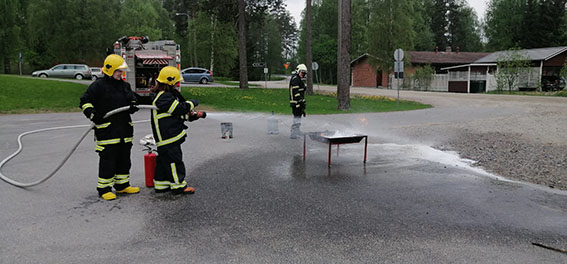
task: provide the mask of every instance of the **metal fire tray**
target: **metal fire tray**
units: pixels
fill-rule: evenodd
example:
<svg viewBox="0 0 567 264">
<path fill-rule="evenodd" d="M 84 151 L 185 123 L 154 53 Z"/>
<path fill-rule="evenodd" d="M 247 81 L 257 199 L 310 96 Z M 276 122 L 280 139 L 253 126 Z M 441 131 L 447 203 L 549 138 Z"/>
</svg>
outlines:
<svg viewBox="0 0 567 264">
<path fill-rule="evenodd" d="M 311 140 L 323 143 L 339 144 L 358 143 L 367 136 L 365 135 L 360 135 L 338 136 L 334 136 L 334 135 L 323 132 L 309 132 L 308 135 Z"/>
<path fill-rule="evenodd" d="M 366 163 L 367 155 L 367 140 L 368 136 L 359 134 L 347 135 L 343 135 L 330 131 L 325 131 L 321 132 L 312 132 L 304 133 L 303 156 L 304 161 L 306 157 L 306 139 L 308 136 L 311 140 L 327 144 L 329 149 L 328 156 L 328 166 L 331 167 L 331 145 L 337 145 L 337 157 L 339 154 L 339 145 L 343 144 L 358 143 L 365 139 L 364 156 L 363 162 Z"/>
</svg>

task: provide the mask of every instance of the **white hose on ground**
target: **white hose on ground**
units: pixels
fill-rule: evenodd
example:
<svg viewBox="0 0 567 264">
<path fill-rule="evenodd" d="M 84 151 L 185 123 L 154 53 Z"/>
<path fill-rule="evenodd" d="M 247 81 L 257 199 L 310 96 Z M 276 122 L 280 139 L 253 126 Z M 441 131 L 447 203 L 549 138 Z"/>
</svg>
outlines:
<svg viewBox="0 0 567 264">
<path fill-rule="evenodd" d="M 10 184 L 15 186 L 25 188 L 34 186 L 39 184 L 47 180 L 53 176 L 66 162 L 74 152 L 82 141 L 90 131 L 95 126 L 94 122 L 89 125 L 68 126 L 48 128 L 35 130 L 26 132 L 19 135 L 17 140 L 19 145 L 18 150 L 11 155 L 0 162 L 0 178 Z M 50 173 L 44 178 L 30 183 L 22 183 L 11 179 L 1 173 L 2 167 L 10 160 L 16 156 L 22 151 L 23 147 L 21 140 L 24 136 L 31 134 L 48 131 L 64 129 L 76 128 L 83 127 L 88 127 L 89 127 L 83 134 L 78 141 L 72 148 L 65 157 L 59 165 Z M 129 110 L 130 106 L 125 106 L 113 110 L 107 113 L 104 117 L 104 119 L 117 113 Z M 138 105 L 137 107 L 141 109 L 158 109 L 154 106 L 150 105 Z"/>
</svg>

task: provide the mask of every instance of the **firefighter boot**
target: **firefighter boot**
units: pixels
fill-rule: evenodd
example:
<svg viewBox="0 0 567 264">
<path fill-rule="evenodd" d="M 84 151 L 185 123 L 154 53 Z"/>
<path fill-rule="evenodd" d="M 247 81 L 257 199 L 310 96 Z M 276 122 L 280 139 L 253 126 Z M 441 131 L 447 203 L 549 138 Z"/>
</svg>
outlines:
<svg viewBox="0 0 567 264">
<path fill-rule="evenodd" d="M 172 193 L 175 194 L 193 194 L 195 192 L 195 188 L 194 187 L 190 187 L 188 186 L 182 189 L 176 190 L 172 190 Z"/>
<path fill-rule="evenodd" d="M 294 117 L 292 127 L 291 125 L 290 138 L 293 139 L 297 139 L 301 137 L 303 133 L 302 133 L 300 129 L 301 123 L 301 118 Z"/>
<path fill-rule="evenodd" d="M 122 190 L 117 190 L 116 193 L 123 194 L 134 194 L 139 192 L 141 188 L 137 187 L 128 186 Z"/>
<path fill-rule="evenodd" d="M 102 199 L 107 200 L 112 200 L 116 199 L 116 195 L 115 194 L 111 192 L 108 192 L 101 195 L 101 197 Z"/>
</svg>

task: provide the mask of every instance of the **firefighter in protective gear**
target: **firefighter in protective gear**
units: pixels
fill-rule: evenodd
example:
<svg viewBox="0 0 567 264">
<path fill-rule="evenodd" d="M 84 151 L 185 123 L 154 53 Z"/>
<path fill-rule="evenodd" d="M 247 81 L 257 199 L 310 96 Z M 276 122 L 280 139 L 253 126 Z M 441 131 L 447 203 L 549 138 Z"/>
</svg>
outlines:
<svg viewBox="0 0 567 264">
<path fill-rule="evenodd" d="M 159 74 L 157 80 L 157 85 L 151 89 L 156 94 L 153 104 L 159 110 L 152 110 L 151 117 L 151 123 L 153 135 L 156 142 L 158 155 L 156 161 L 154 184 L 155 192 L 161 193 L 170 191 L 175 194 L 192 194 L 196 190 L 192 187 L 189 187 L 185 179 L 186 173 L 182 155 L 181 145 L 185 140 L 187 127 L 184 122 L 199 119 L 192 110 L 198 105 L 197 100 L 185 100 L 175 86 L 181 79 L 180 71 L 176 67 L 167 66 L 162 69 Z"/>
<path fill-rule="evenodd" d="M 138 110 L 136 97 L 128 83 L 122 80 L 122 73 L 128 67 L 121 56 L 113 54 L 105 58 L 103 69 L 105 76 L 98 79 L 90 85 L 80 99 L 80 106 L 84 113 L 94 124 L 96 146 L 95 150 L 99 155 L 99 168 L 97 189 L 100 197 L 106 200 L 112 200 L 117 197 L 112 191 L 112 187 L 119 193 L 129 194 L 138 193 L 140 189 L 129 185 L 131 163 L 130 156 L 133 137 L 133 125 L 130 115 Z M 110 111 L 125 106 L 130 106 L 130 111 L 117 113 L 107 118 L 103 117 Z"/>
<path fill-rule="evenodd" d="M 296 72 L 292 75 L 289 86 L 290 101 L 290 105 L 292 109 L 293 117 L 293 122 L 291 128 L 290 134 L 290 138 L 296 139 L 303 135 L 300 129 L 301 123 L 301 117 L 306 115 L 305 112 L 306 105 L 305 96 L 305 91 L 306 87 L 302 79 L 306 78 L 307 71 L 307 67 L 303 64 L 299 64 L 296 68 Z"/>
</svg>

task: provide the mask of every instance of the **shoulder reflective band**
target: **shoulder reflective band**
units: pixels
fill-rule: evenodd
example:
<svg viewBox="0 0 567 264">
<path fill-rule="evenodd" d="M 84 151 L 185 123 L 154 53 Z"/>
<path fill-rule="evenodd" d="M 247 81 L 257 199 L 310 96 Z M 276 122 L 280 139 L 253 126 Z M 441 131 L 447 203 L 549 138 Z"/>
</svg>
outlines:
<svg viewBox="0 0 567 264">
<path fill-rule="evenodd" d="M 164 92 L 165 91 L 160 91 L 156 96 L 152 103 L 153 106 L 157 106 L 155 104 L 158 99 Z"/>
</svg>

